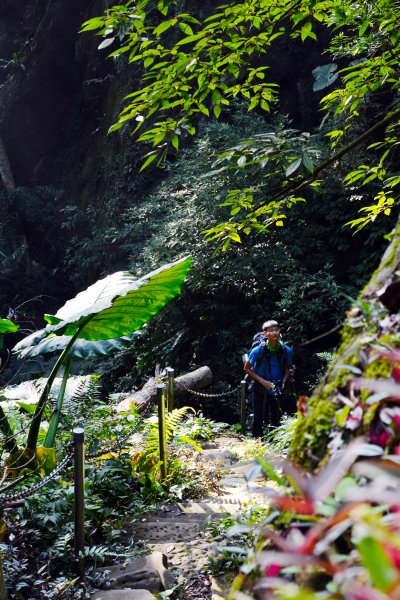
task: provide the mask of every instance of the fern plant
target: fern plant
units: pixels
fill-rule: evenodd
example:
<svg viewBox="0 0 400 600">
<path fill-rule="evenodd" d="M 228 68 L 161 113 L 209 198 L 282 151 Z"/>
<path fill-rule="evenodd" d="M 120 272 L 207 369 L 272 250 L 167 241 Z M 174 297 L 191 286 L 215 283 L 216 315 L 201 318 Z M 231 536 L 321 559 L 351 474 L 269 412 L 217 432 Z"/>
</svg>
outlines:
<svg viewBox="0 0 400 600">
<path fill-rule="evenodd" d="M 152 473 L 158 468 L 159 460 L 159 438 L 158 419 L 154 421 L 147 420 L 148 428 L 144 435 L 146 439 L 146 444 L 142 451 L 137 452 L 132 458 L 131 464 L 134 471 L 140 473 Z M 167 445 L 172 440 L 175 430 L 182 421 L 189 411 L 195 413 L 193 407 L 181 407 L 173 410 L 165 415 L 165 432 Z"/>
</svg>

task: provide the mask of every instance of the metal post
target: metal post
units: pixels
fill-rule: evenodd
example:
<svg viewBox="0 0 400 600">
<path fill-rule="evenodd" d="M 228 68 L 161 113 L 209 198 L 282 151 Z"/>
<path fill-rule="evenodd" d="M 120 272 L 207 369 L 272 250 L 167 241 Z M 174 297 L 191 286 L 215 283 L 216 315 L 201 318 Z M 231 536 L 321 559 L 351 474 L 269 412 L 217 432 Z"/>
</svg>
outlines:
<svg viewBox="0 0 400 600">
<path fill-rule="evenodd" d="M 158 384 L 157 387 L 158 415 L 159 439 L 159 452 L 161 465 L 160 466 L 161 482 L 165 480 L 167 476 L 167 465 L 166 442 L 165 415 L 165 407 L 166 409 L 165 396 L 166 388 L 165 384 Z"/>
<path fill-rule="evenodd" d="M 80 552 L 83 552 L 84 548 L 85 529 L 84 488 L 84 428 L 78 427 L 73 430 L 74 452 L 74 518 L 75 526 L 74 553 L 78 558 Z M 83 575 L 83 562 L 80 560 L 79 565 L 80 574 Z"/>
<path fill-rule="evenodd" d="M 241 433 L 245 435 L 246 429 L 246 381 L 242 379 L 241 383 L 240 398 L 240 413 Z"/>
<path fill-rule="evenodd" d="M 174 408 L 174 369 L 169 367 L 167 369 L 168 380 L 167 391 L 167 408 L 168 412 L 170 412 L 175 409 Z"/>
<path fill-rule="evenodd" d="M 7 592 L 6 590 L 4 577 L 3 564 L 3 556 L 1 550 L 0 552 L 0 600 L 7 600 L 8 598 Z"/>
</svg>

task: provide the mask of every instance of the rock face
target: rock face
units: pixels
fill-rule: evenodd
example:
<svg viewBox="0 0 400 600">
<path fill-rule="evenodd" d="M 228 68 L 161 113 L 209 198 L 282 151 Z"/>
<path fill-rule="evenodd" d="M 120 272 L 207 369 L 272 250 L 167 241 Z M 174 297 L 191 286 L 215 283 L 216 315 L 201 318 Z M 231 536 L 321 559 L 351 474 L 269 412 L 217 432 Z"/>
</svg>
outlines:
<svg viewBox="0 0 400 600">
<path fill-rule="evenodd" d="M 122 147 L 118 136 L 107 137 L 107 131 L 118 113 L 120 101 L 132 81 L 128 77 L 115 78 L 114 66 L 98 49 L 98 39 L 92 35 L 79 33 L 82 22 L 105 11 L 104 1 L 55 0 L 51 2 L 28 0 L 21 6 L 11 0 L 3 0 L 0 5 L 0 210 L 3 219 L 0 228 L 0 271 L 21 288 L 21 281 L 33 280 L 32 291 L 25 289 L 26 297 L 49 292 L 48 281 L 62 264 L 71 231 L 67 234 L 63 227 L 66 217 L 62 211 L 67 203 L 76 215 L 74 229 L 78 239 L 87 234 L 87 219 L 84 214 L 90 204 L 94 207 L 92 222 L 103 219 L 104 198 L 117 195 L 110 190 L 111 185 L 119 186 L 122 195 L 131 175 L 127 172 L 125 179 L 116 172 L 125 170 L 129 145 Z M 77 283 L 77 289 L 96 279 L 106 265 L 94 265 Z M 64 272 L 64 278 L 53 279 L 53 297 L 55 287 L 60 298 L 64 299 L 68 285 L 68 274 Z M 0 312 L 5 313 L 1 303 L 10 302 L 0 294 Z M 9 288 L 8 297 L 13 297 L 14 291 Z M 15 187 L 15 193 L 3 193 Z"/>
<path fill-rule="evenodd" d="M 59 0 L 50 3 L 26 2 L 22 7 L 10 0 L 3 0 L 0 10 L 0 54 L 2 61 L 0 96 L 0 128 L 17 185 L 44 185 L 55 182 L 60 172 L 59 161 L 66 145 L 66 138 L 69 132 L 66 126 L 82 84 L 82 67 L 77 56 L 78 30 L 87 13 L 87 5 L 76 1 Z"/>
</svg>

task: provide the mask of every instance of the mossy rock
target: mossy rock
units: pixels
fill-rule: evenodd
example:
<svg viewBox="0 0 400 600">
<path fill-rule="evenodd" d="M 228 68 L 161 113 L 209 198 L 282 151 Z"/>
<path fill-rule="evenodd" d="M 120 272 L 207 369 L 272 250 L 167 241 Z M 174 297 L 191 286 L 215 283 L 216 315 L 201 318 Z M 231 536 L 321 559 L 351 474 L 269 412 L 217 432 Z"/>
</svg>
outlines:
<svg viewBox="0 0 400 600">
<path fill-rule="evenodd" d="M 340 395 L 350 396 L 350 383 L 358 374 L 351 372 L 357 367 L 365 378 L 387 378 L 392 373 L 393 363 L 381 357 L 371 362 L 371 352 L 377 352 L 376 346 L 395 348 L 400 345 L 398 321 L 390 312 L 398 299 L 389 298 L 387 307 L 383 305 L 385 292 L 391 284 L 399 282 L 400 262 L 400 218 L 392 235 L 392 241 L 383 256 L 380 265 L 373 274 L 370 281 L 361 293 L 359 299 L 353 309 L 348 312 L 348 317 L 341 334 L 341 345 L 337 351 L 335 360 L 322 381 L 311 396 L 306 413 L 299 418 L 289 453 L 289 458 L 303 468 L 309 470 L 315 470 L 329 458 L 328 445 L 333 432 L 342 429 L 346 416 Z M 379 405 L 374 403 L 364 414 L 362 424 L 354 431 L 347 429 L 343 439 L 347 440 L 356 435 L 367 432 L 376 415 Z M 369 393 L 363 390 L 357 397 L 361 403 L 365 400 Z"/>
</svg>

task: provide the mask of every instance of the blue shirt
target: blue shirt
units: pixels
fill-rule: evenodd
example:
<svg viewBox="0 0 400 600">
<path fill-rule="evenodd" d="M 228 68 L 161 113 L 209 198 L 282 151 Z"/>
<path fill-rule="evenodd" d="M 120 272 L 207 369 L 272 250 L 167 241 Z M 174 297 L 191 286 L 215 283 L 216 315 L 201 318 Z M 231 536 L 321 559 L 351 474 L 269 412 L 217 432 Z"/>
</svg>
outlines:
<svg viewBox="0 0 400 600">
<path fill-rule="evenodd" d="M 270 352 L 265 347 L 265 343 L 262 343 L 250 352 L 249 359 L 252 369 L 255 373 L 267 381 L 273 381 L 282 382 L 284 374 L 285 367 L 291 365 L 293 360 L 293 352 L 291 348 L 283 344 L 281 346 L 281 350 L 275 353 Z M 281 363 L 283 363 L 283 371 L 282 373 Z"/>
</svg>

